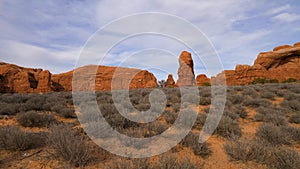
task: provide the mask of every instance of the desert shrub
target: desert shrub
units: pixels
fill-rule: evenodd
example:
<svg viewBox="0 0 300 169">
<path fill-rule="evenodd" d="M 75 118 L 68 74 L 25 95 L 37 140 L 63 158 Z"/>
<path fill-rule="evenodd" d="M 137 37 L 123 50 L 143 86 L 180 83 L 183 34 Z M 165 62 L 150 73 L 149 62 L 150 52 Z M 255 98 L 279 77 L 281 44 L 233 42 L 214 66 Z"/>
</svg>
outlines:
<svg viewBox="0 0 300 169">
<path fill-rule="evenodd" d="M 17 120 L 19 123 L 20 124 L 25 127 L 46 127 L 53 123 L 57 122 L 57 121 L 54 116 L 50 114 L 40 113 L 39 113 L 35 111 L 28 111 L 30 112 L 26 112 L 19 114 L 18 113 Z"/>
<path fill-rule="evenodd" d="M 249 96 L 253 98 L 257 98 L 259 96 L 257 92 L 253 89 L 249 87 L 245 87 L 241 93 L 241 94 L 245 96 Z"/>
<path fill-rule="evenodd" d="M 245 162 L 252 161 L 260 162 L 264 162 L 268 157 L 267 155 L 268 155 L 269 146 L 264 142 L 260 140 L 239 140 L 237 141 L 232 141 L 228 142 L 224 145 L 224 149 L 228 156 L 233 160 Z"/>
<path fill-rule="evenodd" d="M 286 101 L 297 100 L 299 97 L 297 94 L 293 93 L 290 91 L 284 91 L 284 92 L 283 96 Z"/>
<path fill-rule="evenodd" d="M 13 126 L 5 126 L 7 127 L 0 128 L 0 148 L 3 149 L 11 150 L 13 151 L 20 150 L 22 151 L 39 147 L 43 145 L 45 140 L 45 133 L 36 133 L 28 132 L 24 131 L 17 127 Z"/>
<path fill-rule="evenodd" d="M 24 105 L 25 109 L 25 111 L 35 110 L 40 111 L 38 110 L 43 110 L 44 104 L 46 104 L 46 97 L 43 95 L 33 94 L 25 103 Z"/>
<path fill-rule="evenodd" d="M 289 148 L 283 147 L 276 147 L 278 148 L 274 148 L 269 159 L 268 158 L 267 163 L 270 168 L 279 169 L 298 169 L 300 165 L 300 155 L 294 150 Z"/>
<path fill-rule="evenodd" d="M 287 121 L 285 117 L 279 114 L 271 113 L 266 114 L 263 118 L 263 121 L 269 123 L 271 123 L 277 126 L 283 125 L 287 125 Z"/>
<path fill-rule="evenodd" d="M 240 105 L 238 105 L 234 107 L 233 112 L 237 114 L 242 118 L 246 118 L 248 115 L 248 113 L 244 107 Z"/>
<path fill-rule="evenodd" d="M 289 134 L 285 132 L 283 127 L 279 127 L 272 124 L 264 124 L 260 126 L 257 131 L 256 134 L 257 137 L 266 141 L 270 143 L 270 144 L 277 145 L 290 145 L 292 142 L 291 136 L 289 136 Z"/>
<path fill-rule="evenodd" d="M 145 158 L 137 159 L 120 158 L 116 158 L 111 161 L 114 161 L 110 163 L 106 163 L 104 167 L 106 169 L 130 169 L 134 168 L 141 169 L 153 169 L 153 165 L 149 162 L 149 160 Z"/>
<path fill-rule="evenodd" d="M 289 89 L 290 91 L 297 94 L 300 94 L 300 86 L 299 88 L 300 85 L 298 84 L 296 85 L 291 85 Z M 300 95 L 298 95 L 298 96 L 299 96 Z"/>
<path fill-rule="evenodd" d="M 203 126 L 206 120 L 207 116 L 207 115 L 203 113 L 199 113 L 197 116 L 197 118 L 195 122 L 194 127 L 196 129 L 201 130 L 201 129 Z"/>
<path fill-rule="evenodd" d="M 62 109 L 58 112 L 60 116 L 67 118 L 76 118 L 77 117 L 75 113 L 75 110 L 71 108 L 67 108 L 67 107 L 63 109 Z"/>
<path fill-rule="evenodd" d="M 139 111 L 146 111 L 150 109 L 151 105 L 146 103 L 140 103 L 140 104 L 133 106 Z"/>
<path fill-rule="evenodd" d="M 243 96 L 238 94 L 236 95 L 231 95 L 227 96 L 227 99 L 231 101 L 232 104 L 241 104 L 242 103 L 244 98 L 243 97 Z"/>
<path fill-rule="evenodd" d="M 207 97 L 200 97 L 200 105 L 210 105 L 211 103 L 211 98 Z"/>
<path fill-rule="evenodd" d="M 51 110 L 55 112 L 60 116 L 67 118 L 76 118 L 75 110 L 72 108 L 67 107 L 66 105 L 58 104 L 56 105 L 52 107 L 51 106 Z"/>
<path fill-rule="evenodd" d="M 189 147 L 192 149 L 195 155 L 198 155 L 202 157 L 206 157 L 210 155 L 211 155 L 212 152 L 210 148 L 209 147 L 206 142 L 203 143 L 199 143 L 199 135 L 196 134 L 192 132 L 190 132 L 180 143 L 182 146 Z"/>
<path fill-rule="evenodd" d="M 207 82 L 203 82 L 202 85 L 203 86 L 211 86 L 211 83 Z"/>
<path fill-rule="evenodd" d="M 19 112 L 18 107 L 19 109 L 19 104 L 9 103 L 0 103 L 1 108 L 0 111 L 0 115 L 15 115 Z"/>
<path fill-rule="evenodd" d="M 226 108 L 223 113 L 223 115 L 229 117 L 233 120 L 237 120 L 239 117 L 240 116 L 236 113 L 231 110 L 233 109 L 228 109 Z"/>
<path fill-rule="evenodd" d="M 245 106 L 248 106 L 256 108 L 261 107 L 268 107 L 271 103 L 268 101 L 264 99 L 260 99 L 259 98 L 255 99 L 245 99 L 243 103 Z"/>
<path fill-rule="evenodd" d="M 299 128 L 291 127 L 285 126 L 287 127 L 283 127 L 282 130 L 284 132 L 290 137 L 293 141 L 300 142 L 300 130 Z"/>
<path fill-rule="evenodd" d="M 287 125 L 287 121 L 285 115 L 284 110 L 273 108 L 268 108 L 260 107 L 256 109 L 257 112 L 254 117 L 255 121 L 263 121 L 269 123 L 271 123 L 278 126 L 283 125 Z"/>
<path fill-rule="evenodd" d="M 261 97 L 264 98 L 272 100 L 274 100 L 274 99 L 276 95 L 274 92 L 267 91 L 263 91 L 261 94 Z"/>
<path fill-rule="evenodd" d="M 284 100 L 281 104 L 282 106 L 291 110 L 292 111 L 300 111 L 300 101 L 298 100 Z"/>
<path fill-rule="evenodd" d="M 293 78 L 288 78 L 288 79 L 283 81 L 282 83 L 290 83 L 297 82 L 297 79 Z"/>
<path fill-rule="evenodd" d="M 84 137 L 73 131 L 72 130 L 69 125 L 63 124 L 59 124 L 61 125 L 52 125 L 50 128 L 50 132 L 47 138 L 47 141 L 48 145 L 55 149 L 57 154 L 59 155 L 71 164 L 77 167 L 86 165 L 91 159 L 92 148 L 85 142 L 88 140 Z"/>
<path fill-rule="evenodd" d="M 165 110 L 163 114 L 164 119 L 165 119 L 168 124 L 173 124 L 177 118 L 178 117 L 178 113 L 173 110 Z"/>
<path fill-rule="evenodd" d="M 239 137 L 242 135 L 242 132 L 237 121 L 233 120 L 229 117 L 225 116 L 223 116 L 220 121 L 219 124 L 214 133 L 228 139 Z"/>
<path fill-rule="evenodd" d="M 203 97 L 209 97 L 210 98 L 212 96 L 211 89 L 210 87 L 200 87 L 199 90 L 200 96 Z"/>
<path fill-rule="evenodd" d="M 159 162 L 158 166 L 154 166 L 154 168 L 169 169 L 199 169 L 203 168 L 203 162 L 199 161 L 193 161 L 187 156 L 183 157 L 179 157 L 175 154 L 172 154 L 166 153 L 164 154 L 159 156 Z"/>
<path fill-rule="evenodd" d="M 300 124 L 300 113 L 296 114 L 295 114 L 290 117 L 289 120 L 290 123 Z"/>
</svg>

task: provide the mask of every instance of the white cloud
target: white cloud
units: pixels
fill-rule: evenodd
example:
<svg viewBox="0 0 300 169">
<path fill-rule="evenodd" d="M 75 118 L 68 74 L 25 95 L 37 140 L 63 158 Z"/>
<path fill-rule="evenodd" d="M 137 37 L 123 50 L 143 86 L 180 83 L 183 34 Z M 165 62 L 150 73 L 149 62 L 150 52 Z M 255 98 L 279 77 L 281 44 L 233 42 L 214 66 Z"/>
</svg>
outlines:
<svg viewBox="0 0 300 169">
<path fill-rule="evenodd" d="M 185 1 L 179 0 L 175 0 L 171 2 L 162 0 L 145 1 L 135 0 L 130 1 L 122 0 L 80 1 L 49 1 L 45 2 L 35 1 L 24 1 L 4 0 L 0 2 L 0 45 L 0 52 L 1 60 L 27 66 L 38 67 L 42 67 L 56 72 L 68 70 L 73 65 L 77 58 L 78 52 L 81 47 L 91 34 L 101 27 L 115 19 L 123 16 L 141 12 L 158 12 L 169 13 L 186 19 L 191 22 L 206 34 L 216 48 L 224 64 L 226 69 L 234 67 L 237 62 L 250 64 L 256 56 L 258 52 L 274 47 L 273 45 L 279 43 L 292 43 L 300 40 L 292 34 L 298 33 L 299 24 L 281 24 L 282 22 L 289 23 L 295 22 L 299 20 L 299 7 L 294 5 L 288 0 L 285 4 L 268 0 L 247 0 L 243 1 L 229 0 L 204 1 L 194 0 Z M 134 41 L 127 43 L 124 40 L 123 47 L 118 48 L 116 52 L 109 54 L 106 64 L 118 64 L 122 59 L 138 50 L 155 45 L 178 54 L 180 50 L 186 50 L 165 42 L 154 39 L 145 41 Z M 98 45 L 90 51 L 90 55 L 95 57 L 104 53 Z M 196 59 L 195 62 L 196 72 L 201 74 L 200 61 Z M 91 58 L 85 62 L 95 64 L 94 58 Z M 109 42 L 110 36 L 102 40 Z M 289 35 L 284 34 L 288 29 Z M 121 29 L 126 29 L 126 27 L 121 27 Z"/>
<path fill-rule="evenodd" d="M 274 21 L 285 22 L 289 23 L 292 22 L 299 20 L 300 20 L 300 15 L 291 13 L 283 13 L 279 14 L 275 16 L 272 18 Z"/>
<path fill-rule="evenodd" d="M 285 11 L 292 9 L 291 8 L 290 4 L 285 4 L 287 5 L 276 7 L 275 7 L 271 9 L 266 12 L 267 15 L 272 15 L 284 12 Z"/>
<path fill-rule="evenodd" d="M 22 66 L 29 67 L 41 68 L 49 70 L 54 73 L 58 73 L 68 71 L 73 68 L 77 57 L 80 51 L 76 49 L 70 49 L 62 51 L 53 50 L 32 45 L 24 43 L 13 41 L 6 41 L 0 40 L 0 45 L 2 49 L 0 52 L 1 60 L 5 62 L 14 63 Z"/>
</svg>

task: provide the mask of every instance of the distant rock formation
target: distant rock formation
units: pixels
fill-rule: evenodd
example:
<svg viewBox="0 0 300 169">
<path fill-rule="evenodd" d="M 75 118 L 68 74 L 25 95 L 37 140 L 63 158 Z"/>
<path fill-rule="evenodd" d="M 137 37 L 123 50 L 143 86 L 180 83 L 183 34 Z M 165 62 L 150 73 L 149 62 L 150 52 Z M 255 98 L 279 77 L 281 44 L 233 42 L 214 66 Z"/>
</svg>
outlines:
<svg viewBox="0 0 300 169">
<path fill-rule="evenodd" d="M 180 55 L 179 60 L 179 64 L 180 66 L 178 70 L 178 79 L 176 85 L 180 87 L 185 86 L 193 86 L 196 84 L 195 81 L 194 68 L 194 64 L 191 55 L 192 54 L 186 51 L 183 51 Z"/>
<path fill-rule="evenodd" d="M 255 61 L 253 66 L 247 65 L 237 65 L 235 70 L 226 70 L 222 72 L 225 73 L 227 85 L 246 85 L 248 84 L 257 78 L 277 79 L 280 82 L 284 81 L 290 78 L 294 78 L 300 80 L 300 41 L 292 46 L 288 45 L 279 46 L 274 48 L 273 51 L 260 53 Z M 214 80 L 222 80 L 218 75 Z"/>
<path fill-rule="evenodd" d="M 51 84 L 51 74 L 48 70 L 43 71 L 42 69 L 33 69 L 20 67 L 16 65 L 12 64 L 8 64 L 3 62 L 0 62 L 0 92 L 17 92 L 22 93 L 43 92 L 50 92 L 52 89 L 50 84 Z"/>
<path fill-rule="evenodd" d="M 0 62 L 0 92 L 10 92 L 27 93 L 40 92 L 63 91 L 72 91 L 72 81 L 74 70 L 69 72 L 53 75 L 47 70 L 26 68 L 11 64 Z M 157 87 L 157 80 L 153 74 L 145 70 L 126 68 L 102 66 L 84 66 L 76 69 L 76 73 L 81 81 L 80 82 L 80 86 L 82 91 L 89 91 L 95 89 L 98 91 L 108 90 L 112 89 L 112 84 L 111 82 L 114 75 L 116 81 L 113 86 L 113 89 L 125 89 L 146 88 L 150 88 Z M 95 73 L 95 84 L 93 89 L 91 89 L 91 86 L 86 86 L 92 83 L 91 82 L 93 75 L 88 76 L 87 72 Z M 96 71 L 92 72 L 89 70 L 97 70 L 97 74 Z M 117 73 L 115 72 L 117 69 Z"/>
<path fill-rule="evenodd" d="M 210 85 L 211 83 L 210 77 L 209 79 L 205 74 L 199 74 L 196 78 L 196 82 L 197 86 L 201 86 Z"/>
<path fill-rule="evenodd" d="M 155 77 L 152 73 L 145 70 L 119 67 L 103 66 L 90 65 L 81 67 L 71 71 L 64 73 L 53 75 L 47 70 L 26 68 L 11 64 L 0 62 L 0 92 L 14 92 L 25 93 L 40 92 L 63 91 L 71 91 L 74 74 L 75 73 L 77 78 L 74 83 L 79 85 L 77 89 L 81 91 L 89 91 L 93 90 L 100 91 L 121 89 L 152 88 L 157 87 L 157 81 Z M 258 78 L 275 79 L 281 82 L 291 78 L 300 80 L 300 41 L 292 46 L 288 45 L 279 46 L 274 48 L 273 51 L 260 53 L 252 66 L 248 65 L 237 65 L 235 70 L 225 70 L 215 77 L 209 78 L 202 74 L 198 75 L 196 79 L 194 73 L 194 65 L 190 52 L 184 51 L 180 54 L 179 59 L 178 79 L 176 84 L 172 75 L 168 75 L 165 85 L 167 87 L 199 86 L 206 85 L 210 83 L 217 84 L 222 80 L 226 80 L 227 85 L 246 85 Z"/>
<path fill-rule="evenodd" d="M 76 83 L 81 85 L 77 89 L 84 91 L 90 91 L 95 89 L 97 91 L 105 91 L 115 89 L 113 90 L 125 89 L 148 88 L 152 88 L 157 87 L 157 81 L 154 75 L 148 71 L 144 70 L 129 68 L 118 67 L 102 66 L 89 65 L 89 66 L 80 67 L 75 70 L 61 74 L 53 75 L 52 81 L 58 86 L 56 88 L 62 91 L 72 91 L 72 82 L 74 71 L 77 77 L 75 80 Z M 95 83 L 90 82 L 95 79 Z M 113 77 L 114 78 L 113 85 L 112 83 Z M 93 84 L 94 86 L 90 85 Z"/>
<path fill-rule="evenodd" d="M 165 83 L 165 87 L 168 88 L 172 88 L 176 87 L 176 84 L 173 78 L 172 74 L 169 74 L 167 79 Z"/>
</svg>

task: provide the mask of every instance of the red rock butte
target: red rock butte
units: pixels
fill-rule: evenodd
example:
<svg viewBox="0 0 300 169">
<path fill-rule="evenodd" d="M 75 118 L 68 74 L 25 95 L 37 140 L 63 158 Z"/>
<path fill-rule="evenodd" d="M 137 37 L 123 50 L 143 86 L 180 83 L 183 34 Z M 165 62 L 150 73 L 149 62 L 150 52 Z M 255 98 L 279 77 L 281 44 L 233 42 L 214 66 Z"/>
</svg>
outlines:
<svg viewBox="0 0 300 169">
<path fill-rule="evenodd" d="M 88 91 L 92 90 L 101 91 L 120 89 L 153 88 L 157 87 L 157 79 L 150 71 L 130 68 L 92 65 L 84 66 L 68 72 L 59 74 L 52 74 L 47 70 L 26 68 L 11 64 L 0 62 L 0 92 L 4 93 L 7 92 L 30 93 L 37 92 L 70 91 L 72 90 L 72 84 L 74 73 L 75 71 L 77 82 L 79 79 L 80 85 L 77 89 L 81 91 Z M 212 82 L 217 82 L 226 78 L 227 85 L 246 85 L 258 78 L 275 79 L 281 82 L 291 78 L 300 80 L 300 42 L 293 45 L 286 45 L 275 47 L 272 52 L 260 52 L 252 66 L 248 65 L 237 65 L 235 70 L 225 70 L 211 79 L 204 74 L 199 74 L 195 80 L 194 67 L 194 63 L 190 52 L 184 51 L 180 54 L 179 58 L 178 79 L 176 84 L 171 74 L 168 75 L 165 86 L 169 88 L 187 86 L 201 86 L 210 84 Z M 112 84 L 112 78 L 117 79 L 115 83 Z"/>
</svg>

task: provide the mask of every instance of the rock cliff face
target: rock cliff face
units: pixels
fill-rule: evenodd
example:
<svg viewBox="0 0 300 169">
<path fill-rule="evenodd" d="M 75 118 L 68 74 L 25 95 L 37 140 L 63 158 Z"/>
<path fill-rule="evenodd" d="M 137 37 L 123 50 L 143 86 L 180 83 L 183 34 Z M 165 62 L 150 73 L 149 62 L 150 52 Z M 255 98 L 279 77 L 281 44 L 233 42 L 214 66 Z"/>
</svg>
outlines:
<svg viewBox="0 0 300 169">
<path fill-rule="evenodd" d="M 176 84 L 173 78 L 172 74 L 169 74 L 165 84 L 166 89 L 167 88 L 172 88 L 176 87 Z"/>
<path fill-rule="evenodd" d="M 51 74 L 48 70 L 43 71 L 42 69 L 33 69 L 20 67 L 16 65 L 4 63 L 2 61 L 0 64 L 0 92 L 17 92 L 21 93 L 42 92 L 47 92 L 51 91 Z"/>
<path fill-rule="evenodd" d="M 62 74 L 52 75 L 48 70 L 24 68 L 16 65 L 0 62 L 0 92 L 10 92 L 27 93 L 40 92 L 63 91 L 72 91 L 72 80 L 74 71 L 67 72 Z M 76 73 L 81 85 L 79 89 L 83 91 L 96 89 L 98 91 L 114 89 L 124 89 L 128 88 L 132 89 L 139 88 L 148 88 L 157 87 L 156 77 L 151 73 L 145 70 L 134 69 L 128 68 L 120 68 L 104 66 L 84 66 L 76 69 Z M 95 81 L 96 82 L 93 89 L 89 85 L 91 84 L 91 80 L 96 71 L 90 71 L 92 70 L 97 70 Z M 115 81 L 113 86 L 111 83 L 114 75 Z M 92 74 L 87 74 L 90 72 Z"/>
<path fill-rule="evenodd" d="M 259 78 L 276 79 L 281 82 L 290 78 L 294 78 L 300 80 L 300 43 L 298 42 L 292 46 L 288 45 L 279 46 L 274 48 L 273 51 L 260 53 L 255 61 L 253 66 L 245 65 L 237 65 L 235 70 L 226 70 L 223 72 L 226 76 L 226 81 L 228 85 L 242 85 L 240 84 L 246 85 L 253 81 L 254 79 Z M 217 76 L 215 79 L 218 80 L 222 80 Z"/>
<path fill-rule="evenodd" d="M 180 87 L 185 86 L 194 86 L 195 84 L 194 66 L 193 59 L 192 61 L 191 53 L 187 52 L 188 51 L 183 51 L 180 55 L 179 60 L 179 64 L 180 66 L 178 70 L 178 79 L 176 84 Z"/>
</svg>

